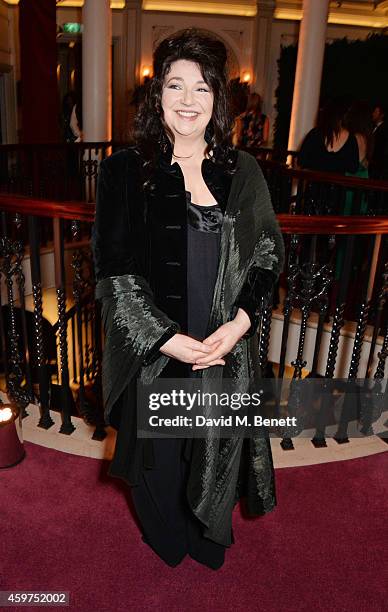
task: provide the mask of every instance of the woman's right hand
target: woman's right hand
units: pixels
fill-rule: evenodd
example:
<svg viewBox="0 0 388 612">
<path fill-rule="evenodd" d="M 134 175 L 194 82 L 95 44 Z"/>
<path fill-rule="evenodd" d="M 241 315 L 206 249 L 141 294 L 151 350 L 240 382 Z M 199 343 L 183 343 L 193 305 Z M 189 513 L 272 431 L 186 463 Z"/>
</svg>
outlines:
<svg viewBox="0 0 388 612">
<path fill-rule="evenodd" d="M 176 359 L 182 362 L 194 364 L 198 358 L 205 356 L 213 351 L 219 343 L 218 341 L 211 345 L 207 345 L 184 334 L 177 333 L 159 348 L 160 352 L 168 356 Z M 213 361 L 206 365 L 225 365 L 225 360 L 221 358 Z"/>
</svg>

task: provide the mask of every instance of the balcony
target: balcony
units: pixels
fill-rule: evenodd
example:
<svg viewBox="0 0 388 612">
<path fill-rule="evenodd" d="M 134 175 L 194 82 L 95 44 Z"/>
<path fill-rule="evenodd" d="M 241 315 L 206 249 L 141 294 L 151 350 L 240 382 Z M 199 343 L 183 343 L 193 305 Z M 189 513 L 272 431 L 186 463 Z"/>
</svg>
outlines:
<svg viewBox="0 0 388 612">
<path fill-rule="evenodd" d="M 110 143 L 83 143 L 82 145 L 34 146 L 13 145 L 0 147 L 0 240 L 1 291 L 0 314 L 0 378 L 3 395 L 22 407 L 27 439 L 80 454 L 110 458 L 114 442 L 114 432 L 104 424 L 101 387 L 101 357 L 104 341 L 98 303 L 94 301 L 94 277 L 89 242 L 94 213 L 95 184 L 99 161 L 112 151 L 125 145 Z M 286 244 L 286 265 L 274 294 L 273 308 L 262 311 L 258 335 L 261 367 L 266 378 L 298 380 L 302 378 L 384 381 L 388 347 L 388 219 L 387 215 L 388 183 L 297 170 L 285 164 L 286 155 L 267 150 L 254 152 L 267 180 Z M 320 454 L 332 448 L 332 434 L 317 428 L 306 442 Z M 386 407 L 369 432 L 365 444 L 376 438 L 377 448 L 384 448 Z M 297 451 L 302 441 L 282 436 L 275 444 L 279 462 L 285 450 Z M 335 443 L 345 449 L 345 442 L 360 446 L 361 440 L 350 439 L 346 423 L 337 432 Z"/>
</svg>

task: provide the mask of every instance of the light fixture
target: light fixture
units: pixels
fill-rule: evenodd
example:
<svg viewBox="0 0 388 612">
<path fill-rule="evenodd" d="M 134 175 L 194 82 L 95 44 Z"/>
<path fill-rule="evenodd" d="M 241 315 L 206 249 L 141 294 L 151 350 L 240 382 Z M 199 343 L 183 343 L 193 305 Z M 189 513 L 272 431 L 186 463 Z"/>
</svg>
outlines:
<svg viewBox="0 0 388 612">
<path fill-rule="evenodd" d="M 19 406 L 11 404 L 4 404 L 0 397 L 0 469 L 9 468 L 19 463 L 25 456 L 25 452 L 23 444 L 22 425 L 21 412 Z"/>
<path fill-rule="evenodd" d="M 244 71 L 242 74 L 242 81 L 245 83 L 249 84 L 251 81 L 251 75 L 250 71 Z"/>
<path fill-rule="evenodd" d="M 142 77 L 143 79 L 148 78 L 151 76 L 151 68 L 148 66 L 144 66 L 142 69 Z"/>
<path fill-rule="evenodd" d="M 11 420 L 13 417 L 13 413 L 10 407 L 6 406 L 7 407 L 0 408 L 0 423 L 4 423 Z"/>
</svg>

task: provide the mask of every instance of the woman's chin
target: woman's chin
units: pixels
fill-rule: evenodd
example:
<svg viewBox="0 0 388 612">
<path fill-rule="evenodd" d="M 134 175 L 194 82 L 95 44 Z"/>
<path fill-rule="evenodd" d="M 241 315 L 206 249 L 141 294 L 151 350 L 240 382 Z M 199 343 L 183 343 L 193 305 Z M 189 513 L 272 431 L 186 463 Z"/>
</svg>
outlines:
<svg viewBox="0 0 388 612">
<path fill-rule="evenodd" d="M 205 129 L 201 130 L 198 129 L 188 125 L 189 126 L 183 126 L 175 127 L 173 130 L 175 134 L 179 137 L 187 137 L 185 138 L 194 137 L 198 137 L 198 135 L 205 131 Z"/>
</svg>

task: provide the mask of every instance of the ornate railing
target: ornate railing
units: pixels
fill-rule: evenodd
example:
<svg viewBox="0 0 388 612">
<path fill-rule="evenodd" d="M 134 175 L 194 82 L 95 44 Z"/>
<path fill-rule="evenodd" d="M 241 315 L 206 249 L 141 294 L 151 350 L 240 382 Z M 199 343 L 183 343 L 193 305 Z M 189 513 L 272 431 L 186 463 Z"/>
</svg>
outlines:
<svg viewBox="0 0 388 612">
<path fill-rule="evenodd" d="M 127 147 L 128 143 L 111 142 L 102 142 L 43 144 L 22 144 L 0 145 L 0 193 L 10 193 L 22 195 L 33 198 L 43 198 L 58 201 L 66 201 L 73 200 L 93 202 L 95 198 L 95 185 L 99 162 L 108 155 L 117 150 Z"/>
<path fill-rule="evenodd" d="M 273 160 L 265 159 L 258 156 L 258 162 L 266 178 L 276 212 L 311 215 L 388 215 L 388 182 L 335 174 L 305 170 L 299 170 Z"/>
<path fill-rule="evenodd" d="M 90 230 L 94 215 L 94 205 L 90 203 L 48 201 L 2 194 L 0 198 L 0 335 L 0 373 L 3 377 L 3 387 L 11 400 L 18 403 L 26 416 L 28 403 L 39 403 L 41 416 L 39 426 L 48 429 L 53 424 L 51 410 L 61 411 L 63 434 L 71 434 L 75 427 L 72 417 L 79 414 L 95 426 L 94 437 L 101 440 L 105 435 L 101 390 L 101 359 L 103 339 L 99 309 L 94 300 L 94 280 L 89 241 Z M 278 217 L 286 243 L 286 266 L 274 295 L 273 308 L 263 310 L 259 332 L 260 365 L 267 376 L 299 378 L 303 376 L 331 378 L 383 378 L 388 352 L 387 300 L 388 296 L 388 218 L 381 216 L 311 216 L 280 213 Z M 39 219 L 45 219 L 50 226 L 53 239 L 42 251 Z M 350 344 L 350 358 L 344 357 L 341 342 L 345 338 Z M 316 434 L 316 445 L 324 445 L 324 430 Z M 292 448 L 291 439 L 284 439 L 283 448 Z M 342 431 L 340 440 L 346 439 L 346 431 Z M 350 186 L 346 179 L 343 186 L 345 190 Z"/>
</svg>

